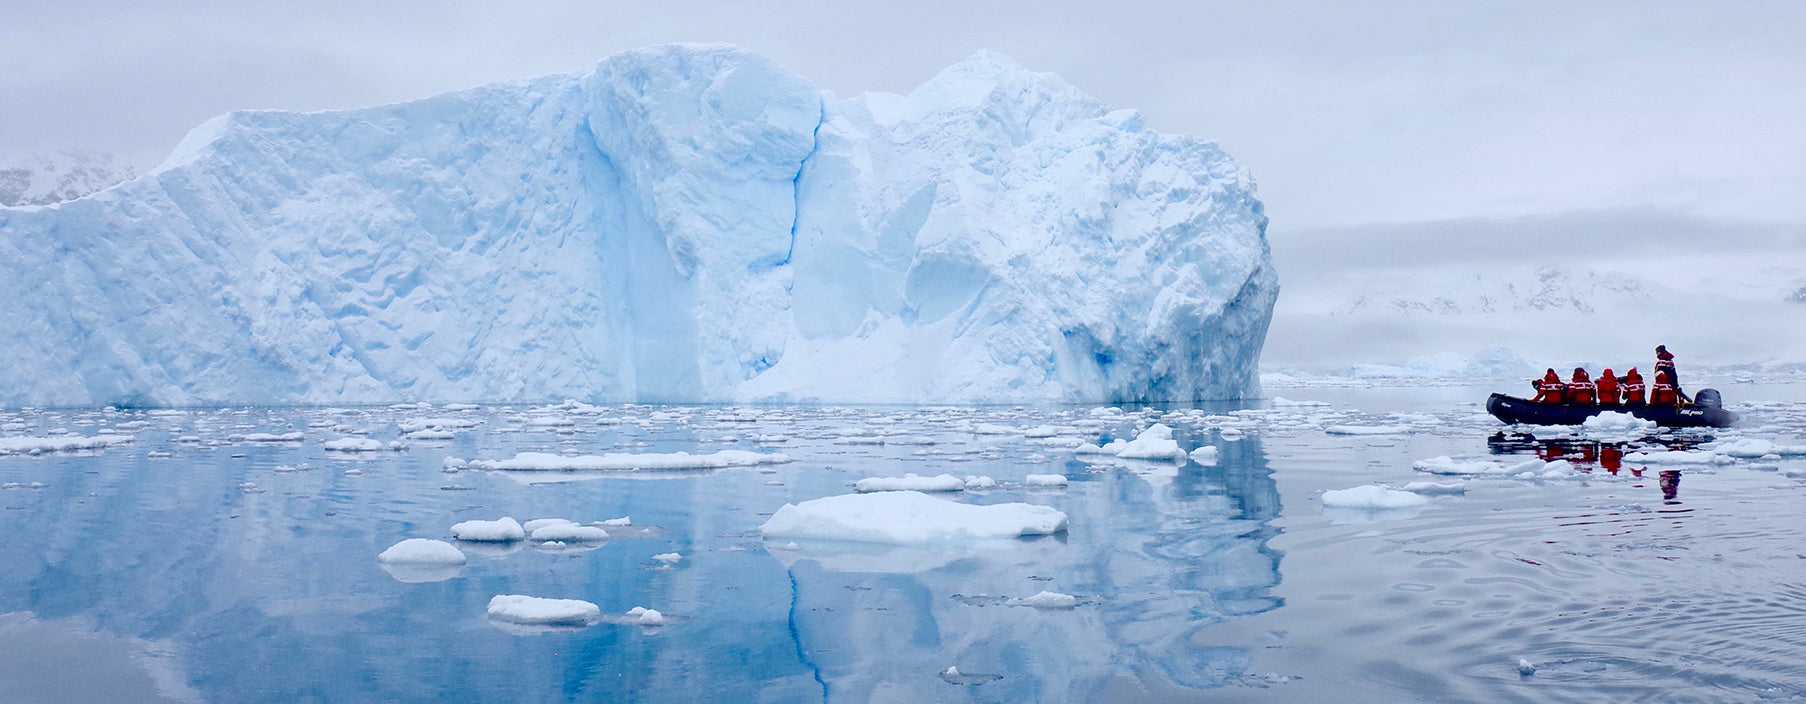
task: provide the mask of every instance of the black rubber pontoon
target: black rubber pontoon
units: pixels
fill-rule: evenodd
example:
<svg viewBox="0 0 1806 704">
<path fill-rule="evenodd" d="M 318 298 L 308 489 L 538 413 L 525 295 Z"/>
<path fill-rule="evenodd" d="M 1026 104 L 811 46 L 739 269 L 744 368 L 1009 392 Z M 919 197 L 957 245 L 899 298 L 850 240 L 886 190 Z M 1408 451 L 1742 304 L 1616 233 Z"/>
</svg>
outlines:
<svg viewBox="0 0 1806 704">
<path fill-rule="evenodd" d="M 1736 414 L 1722 408 L 1719 393 L 1713 389 L 1701 389 L 1696 396 L 1694 404 L 1680 407 L 1645 405 L 1637 406 L 1627 405 L 1611 406 L 1540 403 L 1499 393 L 1492 393 L 1487 403 L 1487 412 L 1505 423 L 1543 425 L 1579 425 L 1588 418 L 1606 411 L 1624 412 L 1664 427 L 1728 427 L 1738 419 Z"/>
</svg>

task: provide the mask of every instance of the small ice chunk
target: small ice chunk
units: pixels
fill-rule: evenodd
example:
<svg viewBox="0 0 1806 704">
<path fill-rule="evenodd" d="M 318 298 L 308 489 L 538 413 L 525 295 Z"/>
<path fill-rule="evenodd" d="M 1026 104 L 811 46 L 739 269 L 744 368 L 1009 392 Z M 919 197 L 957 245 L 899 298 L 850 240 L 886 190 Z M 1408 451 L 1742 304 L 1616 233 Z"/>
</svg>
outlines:
<svg viewBox="0 0 1806 704">
<path fill-rule="evenodd" d="M 618 517 L 620 518 L 609 519 L 602 521 L 603 526 L 618 527 L 632 526 L 631 517 Z"/>
<path fill-rule="evenodd" d="M 636 623 L 648 626 L 668 624 L 669 619 L 657 610 L 637 606 L 625 613 Z"/>
<path fill-rule="evenodd" d="M 1196 449 L 1189 453 L 1190 460 L 1198 464 L 1208 466 L 1215 466 L 1219 461 L 1219 448 L 1207 445 Z"/>
<path fill-rule="evenodd" d="M 1536 665 L 1527 659 L 1520 658 L 1517 665 L 1517 669 L 1520 675 L 1528 677 L 1534 674 L 1537 669 Z"/>
<path fill-rule="evenodd" d="M 513 517 L 504 517 L 495 521 L 475 520 L 461 522 L 451 527 L 451 532 L 457 539 L 476 542 L 509 542 L 523 539 L 526 535 L 522 526 Z"/>
<path fill-rule="evenodd" d="M 1325 433 L 1337 435 L 1381 435 L 1406 434 L 1411 432 L 1411 427 L 1404 425 L 1332 425 L 1325 429 Z"/>
<path fill-rule="evenodd" d="M 133 442 L 135 436 L 111 434 L 90 437 L 76 436 L 66 436 L 45 438 L 37 437 L 22 437 L 0 438 L 0 456 L 15 454 L 38 455 L 49 452 L 101 449 L 109 446 Z"/>
<path fill-rule="evenodd" d="M 1068 478 L 1063 475 L 1049 474 L 1032 474 L 1026 476 L 1023 482 L 1025 486 L 1054 487 L 1064 487 L 1068 485 Z"/>
<path fill-rule="evenodd" d="M 1118 438 L 1102 446 L 1092 443 L 1083 443 L 1074 449 L 1074 453 L 1085 454 L 1115 455 L 1128 447 L 1128 441 Z"/>
<path fill-rule="evenodd" d="M 570 456 L 533 452 L 518 453 L 514 458 L 505 460 L 477 460 L 466 463 L 468 468 L 485 470 L 544 471 L 605 471 L 704 469 L 750 466 L 791 462 L 790 458 L 783 454 L 765 454 L 740 450 L 726 450 L 710 454 L 692 454 L 685 452 L 658 454 L 611 453 L 602 455 Z"/>
<path fill-rule="evenodd" d="M 994 479 L 988 476 L 982 476 L 968 475 L 965 479 L 965 488 L 968 490 L 996 488 L 997 483 Z"/>
<path fill-rule="evenodd" d="M 466 556 L 454 546 L 444 541 L 418 538 L 411 538 L 400 541 L 377 556 L 380 562 L 393 563 L 447 565 L 457 565 L 466 563 Z"/>
<path fill-rule="evenodd" d="M 1413 492 L 1393 490 L 1371 485 L 1367 485 L 1348 489 L 1325 491 L 1322 496 L 1323 505 L 1330 507 L 1368 509 L 1393 509 L 1415 507 L 1427 503 L 1427 499 Z"/>
<path fill-rule="evenodd" d="M 1627 464 L 1671 464 L 1694 465 L 1725 464 L 1732 462 L 1731 458 L 1723 457 L 1714 452 L 1703 450 L 1689 450 L 1685 451 L 1639 452 L 1627 454 L 1622 460 Z"/>
<path fill-rule="evenodd" d="M 864 493 L 871 492 L 898 491 L 959 491 L 965 488 L 964 481 L 951 475 L 944 474 L 933 477 L 921 477 L 909 472 L 902 477 L 871 477 L 859 480 L 855 487 L 856 491 Z"/>
<path fill-rule="evenodd" d="M 600 619 L 600 610 L 597 605 L 583 600 L 543 598 L 521 595 L 497 595 L 492 598 L 486 610 L 490 618 L 512 623 L 530 625 L 589 625 Z"/>
<path fill-rule="evenodd" d="M 523 525 L 524 531 L 530 534 L 539 529 L 544 527 L 556 525 L 572 525 L 575 523 L 567 519 L 557 518 L 541 518 L 527 521 Z"/>
<path fill-rule="evenodd" d="M 678 553 L 673 552 L 669 553 L 665 553 L 653 556 L 653 560 L 669 564 L 676 563 L 682 559 L 682 556 Z"/>
<path fill-rule="evenodd" d="M 781 506 L 759 530 L 767 537 L 807 538 L 901 544 L 910 544 L 990 538 L 1003 538 L 1056 533 L 1067 529 L 1067 515 L 1051 507 L 1014 503 L 980 506 L 955 502 L 912 491 L 898 491 L 832 496 Z"/>
<path fill-rule="evenodd" d="M 1076 607 L 1079 603 L 1079 599 L 1074 596 L 1045 590 L 1033 596 L 1008 600 L 1007 604 L 1045 609 L 1067 609 Z"/>
<path fill-rule="evenodd" d="M 1187 455 L 1172 438 L 1173 429 L 1165 424 L 1155 423 L 1141 433 L 1132 441 L 1114 454 L 1118 457 L 1128 459 L 1184 459 Z"/>
<path fill-rule="evenodd" d="M 536 541 L 600 541 L 609 539 L 609 534 L 602 528 L 565 522 L 561 524 L 553 524 L 540 527 L 530 533 L 532 539 Z"/>
<path fill-rule="evenodd" d="M 392 451 L 405 449 L 406 446 L 398 441 L 391 441 L 387 443 L 370 438 L 352 437 L 326 441 L 323 448 L 329 451 L 346 452 L 371 452 L 388 450 Z"/>
<path fill-rule="evenodd" d="M 1459 482 L 1443 483 L 1420 481 L 1407 483 L 1399 489 L 1421 495 L 1428 494 L 1460 494 L 1465 493 L 1465 485 Z"/>
</svg>

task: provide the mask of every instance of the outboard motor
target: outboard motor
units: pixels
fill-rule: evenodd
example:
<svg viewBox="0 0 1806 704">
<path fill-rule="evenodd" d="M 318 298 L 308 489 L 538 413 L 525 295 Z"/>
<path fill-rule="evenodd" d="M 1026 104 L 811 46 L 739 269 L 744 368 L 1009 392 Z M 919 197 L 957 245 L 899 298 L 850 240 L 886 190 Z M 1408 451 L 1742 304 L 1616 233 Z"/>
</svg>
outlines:
<svg viewBox="0 0 1806 704">
<path fill-rule="evenodd" d="M 1722 399 L 1719 391 L 1709 388 L 1698 390 L 1694 396 L 1694 403 L 1699 406 L 1707 408 L 1722 408 Z"/>
</svg>

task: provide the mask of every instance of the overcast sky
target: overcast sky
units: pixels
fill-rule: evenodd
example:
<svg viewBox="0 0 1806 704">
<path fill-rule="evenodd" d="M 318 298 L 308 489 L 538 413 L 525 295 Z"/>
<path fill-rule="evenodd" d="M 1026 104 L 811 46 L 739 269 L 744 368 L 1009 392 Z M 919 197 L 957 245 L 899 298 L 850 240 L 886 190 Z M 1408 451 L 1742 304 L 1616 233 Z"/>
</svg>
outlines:
<svg viewBox="0 0 1806 704">
<path fill-rule="evenodd" d="M 764 53 L 839 95 L 875 90 L 904 92 L 978 49 L 999 49 L 1034 69 L 1055 72 L 1114 106 L 1140 109 L 1153 128 L 1215 138 L 1258 177 L 1277 230 L 1634 209 L 1755 222 L 1806 223 L 1806 21 L 1806 3 L 1514 2 L 946 2 L 455 2 L 52 2 L 2 0 L 0 24 L 0 157 L 73 146 L 117 152 L 142 169 L 155 165 L 190 127 L 236 108 L 331 109 L 400 101 L 494 81 L 586 69 L 613 52 L 669 41 L 727 41 Z"/>
<path fill-rule="evenodd" d="M 904 92 L 979 49 L 1001 50 L 1032 69 L 1054 72 L 1113 106 L 1140 109 L 1151 128 L 1216 139 L 1260 181 L 1282 279 L 1293 294 L 1308 291 L 1315 270 L 1392 256 L 1443 258 L 1532 255 L 1576 265 L 1660 238 L 1670 250 L 1729 243 L 1806 261 L 1806 3 L 1794 2 L 1158 2 L 924 0 L 876 4 L 835 1 L 693 2 L 684 0 L 471 2 L 412 0 L 284 3 L 0 0 L 0 158 L 71 147 L 117 152 L 142 170 L 156 165 L 188 129 L 215 115 L 238 108 L 322 110 L 409 100 L 494 81 L 587 69 L 611 53 L 671 41 L 732 42 L 772 57 L 823 88 L 844 96 L 872 90 Z"/>
</svg>

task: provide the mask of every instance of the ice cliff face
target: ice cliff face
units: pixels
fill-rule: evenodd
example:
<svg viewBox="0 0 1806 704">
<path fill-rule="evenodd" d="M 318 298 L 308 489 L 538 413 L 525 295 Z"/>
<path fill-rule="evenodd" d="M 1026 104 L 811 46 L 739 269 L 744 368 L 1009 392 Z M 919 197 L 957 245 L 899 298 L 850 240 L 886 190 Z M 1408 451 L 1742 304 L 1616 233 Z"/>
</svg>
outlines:
<svg viewBox="0 0 1806 704">
<path fill-rule="evenodd" d="M 729 46 L 672 45 L 614 55 L 590 72 L 499 84 L 403 104 L 329 113 L 235 112 L 198 127 L 156 171 L 88 198 L 43 208 L 0 209 L 1 299 L 0 404 L 387 402 L 397 400 L 885 401 L 919 402 L 1180 400 L 1248 396 L 1277 288 L 1253 181 L 1211 142 L 1145 131 L 1133 111 L 1112 111 L 1058 79 L 986 53 L 948 69 L 907 97 L 875 93 L 838 101 L 766 59 Z"/>
</svg>

